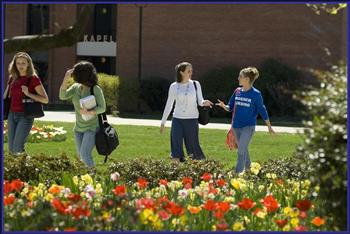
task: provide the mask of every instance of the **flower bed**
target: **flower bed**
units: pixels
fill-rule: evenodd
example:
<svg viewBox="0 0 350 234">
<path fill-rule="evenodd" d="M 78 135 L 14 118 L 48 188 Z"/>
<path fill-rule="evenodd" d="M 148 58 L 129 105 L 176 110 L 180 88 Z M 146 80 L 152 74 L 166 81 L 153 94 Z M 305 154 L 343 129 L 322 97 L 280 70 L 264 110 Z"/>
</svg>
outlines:
<svg viewBox="0 0 350 234">
<path fill-rule="evenodd" d="M 308 197 L 312 191 L 314 198 L 319 188 L 311 188 L 309 180 L 298 181 L 289 179 L 277 178 L 276 174 L 270 173 L 266 174 L 266 179 L 262 182 L 253 182 L 245 179 L 244 175 L 236 176 L 229 174 L 224 176 L 207 173 L 202 174 L 200 183 L 195 184 L 191 177 L 184 177 L 177 180 L 169 181 L 162 179 L 158 181 L 158 186 L 151 188 L 148 180 L 140 178 L 129 186 L 122 180 L 117 172 L 109 177 L 95 180 L 88 175 L 76 176 L 64 176 L 62 185 L 54 184 L 48 187 L 41 183 L 33 185 L 16 180 L 4 181 L 4 200 L 5 230 L 9 231 L 28 230 L 73 231 L 124 231 L 128 230 L 149 231 L 169 230 L 180 231 L 192 231 L 196 230 L 215 231 L 240 231 L 244 230 L 255 231 L 317 231 L 332 230 L 326 217 L 321 217 L 318 212 L 321 203 L 317 198 L 311 201 Z M 259 174 L 259 166 L 255 164 L 252 168 L 254 174 Z"/>
<path fill-rule="evenodd" d="M 64 127 L 56 127 L 52 125 L 45 125 L 41 127 L 38 127 L 33 125 L 33 126 L 30 132 L 27 142 L 34 143 L 36 143 L 54 141 L 58 142 L 65 141 L 67 137 L 67 131 L 62 128 Z M 8 142 L 8 133 L 7 122 L 5 122 L 4 125 L 3 135 L 4 137 L 4 142 Z"/>
</svg>

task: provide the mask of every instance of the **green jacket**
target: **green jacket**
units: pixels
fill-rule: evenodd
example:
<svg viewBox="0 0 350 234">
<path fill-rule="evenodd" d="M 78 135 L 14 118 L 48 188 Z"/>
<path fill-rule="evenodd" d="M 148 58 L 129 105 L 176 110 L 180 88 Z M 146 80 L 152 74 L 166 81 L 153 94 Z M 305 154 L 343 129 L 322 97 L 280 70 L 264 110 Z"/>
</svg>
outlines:
<svg viewBox="0 0 350 234">
<path fill-rule="evenodd" d="M 90 88 L 83 88 L 84 86 L 80 84 L 76 83 L 70 87 L 66 90 L 60 90 L 59 95 L 60 100 L 66 100 L 71 99 L 74 106 L 75 112 L 76 120 L 73 130 L 79 132 L 93 131 L 95 132 L 98 126 L 98 119 L 97 114 L 105 113 L 106 109 L 106 105 L 102 89 L 99 86 L 95 85 L 93 89 L 94 94 L 96 101 L 96 108 L 95 106 L 96 115 L 92 119 L 85 121 L 80 113 L 80 99 L 90 95 Z"/>
</svg>

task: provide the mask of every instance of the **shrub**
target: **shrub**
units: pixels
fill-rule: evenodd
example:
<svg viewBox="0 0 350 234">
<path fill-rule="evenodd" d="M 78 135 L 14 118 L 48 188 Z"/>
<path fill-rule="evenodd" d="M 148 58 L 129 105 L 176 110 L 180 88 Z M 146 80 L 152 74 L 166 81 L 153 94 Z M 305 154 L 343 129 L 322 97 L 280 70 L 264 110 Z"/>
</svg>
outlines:
<svg viewBox="0 0 350 234">
<path fill-rule="evenodd" d="M 79 161 L 71 161 L 64 153 L 58 156 L 47 156 L 43 154 L 38 155 L 34 156 L 27 156 L 15 157 L 5 154 L 4 161 L 4 179 L 7 180 L 20 179 L 24 181 L 36 183 L 37 182 L 43 182 L 46 184 L 56 183 L 60 184 L 62 177 L 62 173 L 69 173 L 73 175 L 87 174 L 87 168 Z"/>
<path fill-rule="evenodd" d="M 119 83 L 119 105 L 118 110 L 121 112 L 135 112 L 138 110 L 139 100 L 140 85 L 138 80 L 136 78 L 134 79 L 120 78 Z"/>
<path fill-rule="evenodd" d="M 267 177 L 266 177 L 268 173 L 274 173 L 278 178 L 285 179 L 292 179 L 301 181 L 309 178 L 309 174 L 307 172 L 309 169 L 305 163 L 305 159 L 302 158 L 297 155 L 292 156 L 294 157 L 274 159 L 270 159 L 267 161 L 262 162 L 258 162 L 261 166 L 260 173 L 256 176 L 249 172 L 246 175 L 247 180 L 253 180 L 257 182 L 265 181 Z"/>
<path fill-rule="evenodd" d="M 153 111 L 163 111 L 164 108 L 167 100 L 168 94 L 168 90 L 171 83 L 172 82 L 164 78 L 158 77 L 149 77 L 144 79 L 143 79 L 141 83 L 140 96 L 141 100 L 145 102 L 150 110 Z"/>
<path fill-rule="evenodd" d="M 293 100 L 293 94 L 295 90 L 299 90 L 303 88 L 302 74 L 297 70 L 290 67 L 274 59 L 266 59 L 260 66 L 259 71 L 260 75 L 254 86 L 262 92 L 263 97 L 265 105 L 267 109 L 272 115 L 276 116 L 294 116 L 300 114 L 303 107 L 301 103 L 297 100 Z"/>
<path fill-rule="evenodd" d="M 201 77 L 200 76 L 200 81 L 202 88 L 204 98 L 210 100 L 214 103 L 216 103 L 218 98 L 222 100 L 227 104 L 236 87 L 238 87 L 238 82 L 237 78 L 240 70 L 234 66 L 225 66 L 227 67 L 218 68 L 210 70 Z M 218 117 L 231 116 L 231 114 L 224 111 L 221 108 L 213 106 L 215 107 L 211 111 L 211 116 Z"/>
<path fill-rule="evenodd" d="M 194 185 L 200 181 L 200 177 L 206 172 L 212 173 L 222 173 L 223 169 L 223 165 L 219 162 L 214 160 L 194 161 L 187 161 L 183 163 L 170 162 L 166 160 L 142 159 L 138 158 L 124 162 L 119 162 L 112 159 L 111 158 L 111 162 L 106 171 L 106 175 L 110 175 L 110 174 L 115 172 L 119 172 L 124 181 L 125 181 L 131 185 L 133 183 L 140 177 L 144 178 L 149 182 L 151 187 L 158 186 L 159 179 L 175 180 L 180 179 L 184 177 L 192 177 Z"/>
<path fill-rule="evenodd" d="M 119 77 L 102 73 L 99 73 L 98 76 L 99 77 L 98 84 L 99 84 L 103 91 L 106 103 L 106 109 L 108 113 L 113 113 L 111 112 L 117 111 L 119 98 Z"/>
<path fill-rule="evenodd" d="M 333 66 L 330 71 L 314 71 L 314 74 L 322 81 L 319 89 L 303 93 L 304 103 L 313 119 L 304 123 L 308 128 L 305 132 L 306 137 L 304 143 L 298 150 L 298 154 L 308 158 L 312 169 L 310 174 L 312 182 L 320 185 L 320 197 L 328 202 L 323 206 L 325 215 L 332 217 L 334 224 L 338 229 L 345 230 L 347 226 L 347 153 L 347 82 L 347 70 L 346 65 L 342 64 L 338 66 Z"/>
</svg>

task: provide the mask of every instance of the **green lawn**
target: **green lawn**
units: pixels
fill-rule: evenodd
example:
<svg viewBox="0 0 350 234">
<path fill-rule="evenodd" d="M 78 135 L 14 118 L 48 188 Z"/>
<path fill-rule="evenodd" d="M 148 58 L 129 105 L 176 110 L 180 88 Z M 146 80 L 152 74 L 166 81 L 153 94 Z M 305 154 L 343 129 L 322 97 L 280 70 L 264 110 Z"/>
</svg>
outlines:
<svg viewBox="0 0 350 234">
<path fill-rule="evenodd" d="M 158 127 L 118 125 L 116 127 L 120 141 L 120 146 L 110 156 L 111 158 L 122 161 L 139 157 L 149 157 L 161 159 L 168 159 L 170 151 L 170 128 L 167 128 L 165 134 L 161 135 Z M 250 156 L 252 161 L 265 161 L 265 160 L 291 156 L 295 150 L 297 145 L 302 142 L 301 136 L 293 134 L 280 133 L 271 137 L 268 133 L 256 132 L 252 140 L 250 147 Z M 200 129 L 200 142 L 203 150 L 207 158 L 219 160 L 229 169 L 236 164 L 237 151 L 231 152 L 225 147 L 226 131 L 224 130 Z M 73 131 L 73 123 L 59 122 L 44 122 L 37 121 L 34 123 L 38 126 L 52 124 L 56 126 L 63 126 L 67 132 L 67 140 L 63 142 L 35 143 L 27 143 L 26 150 L 31 155 L 43 153 L 47 155 L 58 155 L 64 151 L 70 157 L 74 158 L 76 154 Z M 105 168 L 106 164 L 103 163 L 104 157 L 97 154 L 94 148 L 93 155 L 94 159 L 99 170 Z M 3 151 L 8 152 L 8 147 L 5 143 Z"/>
<path fill-rule="evenodd" d="M 275 116 L 270 116 L 270 120 L 272 124 L 272 126 L 276 126 L 297 127 L 304 127 L 303 123 L 301 118 L 288 116 L 283 116 L 279 117 Z M 119 117 L 126 118 L 147 119 L 154 119 L 158 120 L 162 118 L 162 113 L 156 112 L 152 113 L 146 113 L 141 114 L 137 113 L 127 113 L 119 114 Z M 231 122 L 231 117 L 225 117 L 219 118 L 215 117 L 211 117 L 210 119 L 210 123 L 227 123 L 227 124 Z M 257 124 L 260 125 L 265 125 L 265 123 L 259 116 L 257 120 Z"/>
</svg>

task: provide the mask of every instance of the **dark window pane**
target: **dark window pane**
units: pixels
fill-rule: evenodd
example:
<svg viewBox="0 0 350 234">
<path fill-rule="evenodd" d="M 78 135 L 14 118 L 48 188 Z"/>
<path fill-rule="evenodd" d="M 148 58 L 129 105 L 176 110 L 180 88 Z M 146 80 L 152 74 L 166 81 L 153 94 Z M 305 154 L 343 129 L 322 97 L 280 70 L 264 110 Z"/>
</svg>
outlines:
<svg viewBox="0 0 350 234">
<path fill-rule="evenodd" d="M 48 33 L 49 25 L 49 5 L 39 4 L 29 4 L 28 7 L 28 33 L 29 35 L 38 34 L 46 34 Z"/>
</svg>

